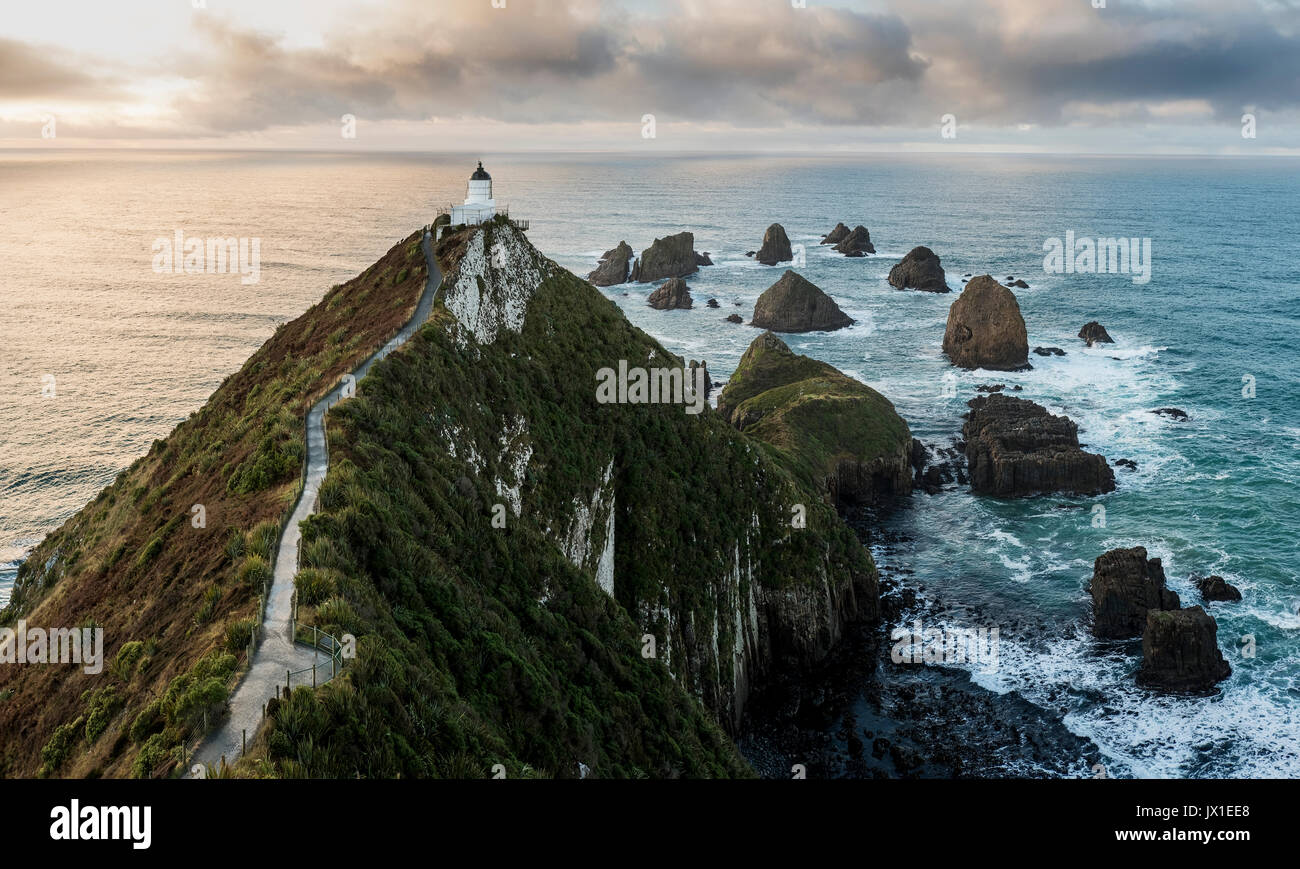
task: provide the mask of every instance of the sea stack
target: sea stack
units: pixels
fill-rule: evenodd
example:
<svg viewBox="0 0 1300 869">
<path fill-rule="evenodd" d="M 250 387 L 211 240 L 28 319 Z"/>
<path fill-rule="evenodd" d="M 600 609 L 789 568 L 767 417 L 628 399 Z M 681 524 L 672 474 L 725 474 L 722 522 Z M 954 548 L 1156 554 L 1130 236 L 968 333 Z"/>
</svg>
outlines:
<svg viewBox="0 0 1300 869">
<path fill-rule="evenodd" d="M 792 270 L 787 270 L 780 279 L 765 291 L 757 301 L 751 325 L 777 332 L 794 333 L 817 331 L 831 331 L 851 325 L 854 321 L 842 312 L 834 301 L 818 287 Z"/>
<path fill-rule="evenodd" d="M 966 369 L 984 368 L 994 370 L 1013 371 L 1027 369 L 1029 348 L 1026 327 L 1014 294 L 987 274 L 971 279 L 961 295 L 950 307 L 942 348 L 953 364 Z"/>
<path fill-rule="evenodd" d="M 1174 692 L 1207 692 L 1218 682 L 1231 676 L 1231 668 L 1217 645 L 1217 622 L 1198 605 L 1182 609 L 1162 610 L 1152 609 L 1147 612 L 1142 642 L 1143 660 L 1137 678 L 1139 685 Z"/>
<path fill-rule="evenodd" d="M 869 253 L 873 255 L 876 251 L 871 241 L 869 232 L 865 226 L 859 225 L 839 241 L 835 247 L 836 251 L 848 257 L 862 257 Z"/>
<path fill-rule="evenodd" d="M 632 267 L 631 280 L 637 282 L 651 282 L 665 278 L 684 277 L 695 273 L 702 264 L 708 264 L 707 258 L 694 252 L 694 235 L 689 231 L 655 239 L 654 243 L 641 254 Z"/>
<path fill-rule="evenodd" d="M 1062 492 L 1091 496 L 1115 490 L 1114 473 L 1103 456 L 1082 451 L 1078 440 L 1076 423 L 1065 417 L 1053 415 L 1034 402 L 997 393 L 972 399 L 968 404 L 971 409 L 963 430 L 973 493 L 1005 497 L 1016 497 Z"/>
<path fill-rule="evenodd" d="M 1096 559 L 1090 589 L 1094 607 L 1094 636 L 1105 639 L 1130 639 L 1143 634 L 1147 624 L 1148 611 L 1177 610 L 1180 606 L 1179 596 L 1168 588 L 1160 558 L 1147 559 L 1147 549 L 1140 547 L 1110 550 Z"/>
<path fill-rule="evenodd" d="M 628 280 L 630 272 L 630 263 L 633 256 L 633 249 L 624 241 L 620 241 L 617 247 L 607 252 L 602 256 L 596 269 L 588 275 L 588 281 L 597 286 L 611 286 L 624 283 Z"/>
<path fill-rule="evenodd" d="M 898 289 L 915 289 L 932 292 L 950 292 L 950 288 L 946 285 L 946 278 L 938 256 L 927 247 L 919 246 L 913 249 L 897 264 L 891 270 L 888 277 L 889 284 Z"/>
<path fill-rule="evenodd" d="M 691 309 L 693 302 L 686 281 L 680 278 L 672 278 L 657 288 L 649 295 L 648 302 L 649 306 L 660 310 L 681 309 Z"/>
<path fill-rule="evenodd" d="M 778 223 L 774 223 L 765 232 L 760 249 L 756 252 L 755 259 L 765 265 L 773 266 L 781 262 L 790 262 L 794 259 L 790 242 L 784 228 Z"/>
</svg>

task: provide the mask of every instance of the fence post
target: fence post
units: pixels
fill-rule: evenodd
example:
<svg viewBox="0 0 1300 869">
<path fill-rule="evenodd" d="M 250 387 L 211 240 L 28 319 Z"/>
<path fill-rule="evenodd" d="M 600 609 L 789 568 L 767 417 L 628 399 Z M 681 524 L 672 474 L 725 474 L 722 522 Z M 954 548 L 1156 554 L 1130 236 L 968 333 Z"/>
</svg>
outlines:
<svg viewBox="0 0 1300 869">
<path fill-rule="evenodd" d="M 291 687 L 291 671 L 286 669 L 286 699 Z"/>
<path fill-rule="evenodd" d="M 242 730 L 242 747 L 241 754 L 246 754 L 247 746 L 247 732 L 246 728 Z"/>
</svg>

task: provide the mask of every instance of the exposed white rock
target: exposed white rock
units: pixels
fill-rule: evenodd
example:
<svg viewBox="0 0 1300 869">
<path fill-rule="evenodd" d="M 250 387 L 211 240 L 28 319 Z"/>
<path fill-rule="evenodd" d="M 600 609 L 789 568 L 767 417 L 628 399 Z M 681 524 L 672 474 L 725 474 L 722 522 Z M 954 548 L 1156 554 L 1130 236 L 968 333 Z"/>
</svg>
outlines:
<svg viewBox="0 0 1300 869">
<path fill-rule="evenodd" d="M 528 438 L 527 420 L 521 415 L 506 423 L 499 438 L 501 449 L 499 464 L 504 466 L 504 474 L 495 481 L 496 492 L 509 504 L 514 516 L 519 517 L 522 511 L 522 488 L 528 464 L 533 452 L 532 445 Z"/>
<path fill-rule="evenodd" d="M 486 224 L 473 233 L 454 272 L 445 278 L 443 301 L 447 308 L 480 344 L 492 343 L 503 330 L 518 332 L 522 329 L 530 300 L 551 269 L 549 261 L 527 242 L 520 231 L 507 224 Z"/>
</svg>

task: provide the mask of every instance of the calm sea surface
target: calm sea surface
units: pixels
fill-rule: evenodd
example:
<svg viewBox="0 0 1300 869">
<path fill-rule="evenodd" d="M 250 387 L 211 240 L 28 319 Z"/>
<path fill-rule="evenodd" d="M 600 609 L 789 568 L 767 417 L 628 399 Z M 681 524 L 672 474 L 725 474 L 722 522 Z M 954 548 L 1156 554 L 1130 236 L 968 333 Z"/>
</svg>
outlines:
<svg viewBox="0 0 1300 869">
<path fill-rule="evenodd" d="M 981 383 L 1004 383 L 1078 422 L 1088 449 L 1138 462 L 1137 472 L 1118 471 L 1119 491 L 1091 502 L 1049 497 L 1001 503 L 956 491 L 913 498 L 913 508 L 889 521 L 909 542 L 882 555 L 888 566 L 910 568 L 931 600 L 924 616 L 937 624 L 1000 627 L 999 670 L 973 677 L 992 691 L 1018 691 L 1100 745 L 1112 776 L 1300 776 L 1300 353 L 1300 292 L 1295 239 L 1300 236 L 1300 166 L 1295 161 L 1028 157 L 690 157 L 482 155 L 501 202 L 532 222 L 531 239 L 549 257 L 585 276 L 600 253 L 624 239 L 639 251 L 657 237 L 689 228 L 716 263 L 690 281 L 696 309 L 661 313 L 644 305 L 649 287 L 632 285 L 605 290 L 638 325 L 684 356 L 706 359 L 719 380 L 729 374 L 756 331 L 723 321 L 733 310 L 748 318 L 756 297 L 782 273 L 745 258 L 775 221 L 808 251 L 802 273 L 833 296 L 859 324 L 836 333 L 789 337 L 792 348 L 842 368 L 890 397 L 921 440 L 945 444 L 960 431 L 964 403 Z M 478 156 L 0 151 L 0 157 L 0 548 L 0 603 L 7 597 L 18 559 L 204 401 L 282 323 L 361 270 L 462 192 Z M 1110 547 L 1140 545 L 1163 558 L 1170 584 L 1188 604 L 1200 602 L 1189 575 L 1216 572 L 1243 590 L 1243 603 L 1209 605 L 1234 672 L 1214 699 L 1161 697 L 1134 687 L 1135 650 L 1100 646 L 1086 632 L 1092 559 Z M 938 252 L 954 289 L 966 273 L 1024 277 L 1031 289 L 1017 291 L 1033 345 L 1064 347 L 1065 357 L 1031 357 L 1035 370 L 1017 374 L 959 373 L 953 397 L 940 344 L 952 295 L 894 292 L 884 281 L 890 265 L 918 243 Z M 155 274 L 151 244 L 179 230 L 187 236 L 260 238 L 261 281 L 246 286 L 237 275 Z M 1066 235 L 1152 239 L 1151 282 L 1137 285 L 1126 275 L 1045 274 L 1043 243 Z M 839 221 L 868 226 L 879 255 L 851 261 L 816 244 Z M 1117 343 L 1088 350 L 1074 334 L 1093 318 L 1105 324 Z M 1181 424 L 1149 412 L 1167 405 L 1189 412 Z"/>
</svg>

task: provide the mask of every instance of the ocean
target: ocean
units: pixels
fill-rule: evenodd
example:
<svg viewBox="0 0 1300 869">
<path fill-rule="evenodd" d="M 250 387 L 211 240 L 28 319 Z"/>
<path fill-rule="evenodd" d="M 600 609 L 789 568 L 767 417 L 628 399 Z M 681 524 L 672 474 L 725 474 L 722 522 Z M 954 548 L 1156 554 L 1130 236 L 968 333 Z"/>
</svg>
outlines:
<svg viewBox="0 0 1300 869">
<path fill-rule="evenodd" d="M 725 380 L 757 331 L 723 320 L 733 311 L 748 319 L 756 298 L 784 272 L 749 260 L 769 223 L 780 222 L 807 257 L 798 270 L 834 298 L 858 324 L 834 333 L 787 336 L 791 348 L 836 366 L 888 396 L 922 442 L 946 445 L 960 433 L 965 405 L 980 384 L 1001 384 L 1076 421 L 1088 450 L 1137 462 L 1137 471 L 1117 470 L 1118 491 L 1097 499 L 1046 497 L 1009 501 L 974 497 L 963 487 L 913 498 L 885 521 L 897 544 L 876 551 L 884 570 L 901 570 L 918 588 L 928 624 L 1000 628 L 998 669 L 971 668 L 975 683 L 994 692 L 1017 692 L 1099 746 L 1111 777 L 1298 777 L 1300 770 L 1300 396 L 1295 337 L 1300 331 L 1300 278 L 1295 269 L 1300 174 L 1295 160 L 961 155 L 778 156 L 589 154 L 495 155 L 30 150 L 0 152 L 0 259 L 7 273 L 0 285 L 0 604 L 8 595 L 19 558 L 202 403 L 273 331 L 461 197 L 477 158 L 493 174 L 498 202 L 531 223 L 529 236 L 546 255 L 583 276 L 622 239 L 639 252 L 657 237 L 689 229 L 716 264 L 688 280 L 697 305 L 690 311 L 657 311 L 646 306 L 647 285 L 603 289 L 634 323 L 684 357 L 707 360 L 716 380 Z M 1098 644 L 1087 631 L 1091 563 L 1107 549 L 1137 545 L 1162 558 L 1170 586 L 1189 604 L 1201 602 L 1190 576 L 1217 573 L 1242 590 L 1243 602 L 1208 604 L 1233 674 L 1210 699 L 1157 695 L 1135 687 L 1133 646 Z M 917 244 L 938 252 L 954 292 L 966 274 L 1022 277 L 1030 288 L 1016 291 L 1033 346 L 1062 347 L 1065 356 L 1031 357 L 1033 371 L 952 373 L 940 350 L 951 295 L 895 291 L 885 281 L 890 266 Z M 191 275 L 154 272 L 152 244 L 181 230 L 186 237 L 260 239 L 261 271 L 256 284 L 232 274 Z M 1150 276 L 1045 272 L 1045 242 L 1076 237 L 1151 239 Z M 839 221 L 868 226 L 877 255 L 847 259 L 817 243 Z M 1089 348 L 1075 334 L 1090 319 L 1102 322 L 1116 343 Z M 1150 412 L 1165 406 L 1188 412 L 1182 423 Z"/>
</svg>

